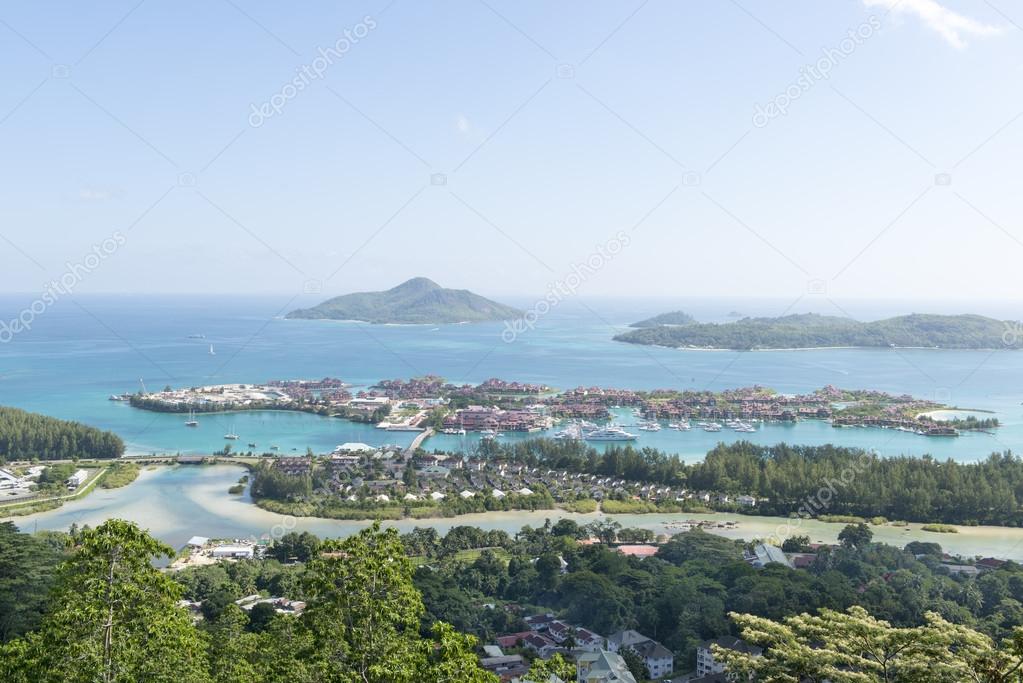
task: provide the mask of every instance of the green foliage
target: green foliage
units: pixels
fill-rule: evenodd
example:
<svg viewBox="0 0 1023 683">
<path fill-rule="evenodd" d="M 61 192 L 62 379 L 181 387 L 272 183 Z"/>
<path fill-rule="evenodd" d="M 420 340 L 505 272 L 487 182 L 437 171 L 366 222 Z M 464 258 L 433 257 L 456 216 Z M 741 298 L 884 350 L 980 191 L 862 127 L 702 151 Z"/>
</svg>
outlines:
<svg viewBox="0 0 1023 683">
<path fill-rule="evenodd" d="M 531 683 L 548 683 L 552 675 L 556 676 L 566 683 L 570 683 L 576 680 L 577 674 L 575 664 L 566 660 L 560 653 L 556 653 L 546 660 L 538 658 L 533 661 L 526 675 L 520 680 Z"/>
<path fill-rule="evenodd" d="M 108 468 L 100 483 L 101 488 L 112 489 L 122 487 L 131 483 L 136 479 L 140 471 L 139 465 L 134 463 L 116 463 Z"/>
<path fill-rule="evenodd" d="M 34 535 L 19 533 L 15 525 L 4 521 L 0 526 L 0 644 L 37 627 L 43 615 L 47 594 L 52 585 L 54 569 L 64 555 L 65 538 L 60 535 Z"/>
<path fill-rule="evenodd" d="M 1020 680 L 1023 663 L 1023 630 L 1017 630 L 1006 644 L 998 646 L 988 637 L 967 627 L 951 623 L 934 612 L 928 612 L 924 625 L 898 628 L 871 616 L 863 608 L 853 607 L 844 612 L 821 610 L 817 616 L 802 614 L 778 622 L 749 615 L 731 614 L 745 639 L 766 649 L 760 657 L 714 646 L 715 654 L 734 675 L 759 680 L 799 683 L 803 681 L 843 683 L 898 682 L 960 683 L 964 681 L 999 683 Z"/>
<path fill-rule="evenodd" d="M 0 455 L 8 460 L 19 460 L 37 458 L 41 460 L 68 459 L 74 457 L 107 459 L 120 457 L 124 452 L 124 444 L 120 437 L 108 431 L 103 431 L 75 422 L 61 420 L 9 407 L 0 407 Z"/>
<path fill-rule="evenodd" d="M 20 651 L 18 662 L 5 656 L 0 671 L 7 670 L 11 681 L 78 683 L 133 683 L 137 681 L 197 682 L 208 680 L 204 636 L 194 628 L 186 612 L 175 605 L 181 594 L 180 586 L 150 564 L 154 558 L 172 555 L 172 550 L 126 521 L 110 520 L 99 527 L 82 531 L 77 551 L 60 567 L 49 609 L 38 628 L 12 649 Z"/>
<path fill-rule="evenodd" d="M 845 548 L 862 548 L 870 544 L 873 537 L 873 532 L 866 524 L 862 523 L 848 525 L 838 534 L 838 539 Z"/>
</svg>

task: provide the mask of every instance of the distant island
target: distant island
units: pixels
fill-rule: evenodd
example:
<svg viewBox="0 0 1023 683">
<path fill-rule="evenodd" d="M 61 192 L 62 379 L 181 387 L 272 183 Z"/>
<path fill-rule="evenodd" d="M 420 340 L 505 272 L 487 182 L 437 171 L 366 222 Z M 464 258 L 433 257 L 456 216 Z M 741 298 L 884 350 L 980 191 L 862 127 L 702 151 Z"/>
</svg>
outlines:
<svg viewBox="0 0 1023 683">
<path fill-rule="evenodd" d="M 682 311 L 673 311 L 665 313 L 631 324 L 630 327 L 637 328 L 646 328 L 655 327 L 663 325 L 688 325 L 697 321 L 689 314 Z"/>
<path fill-rule="evenodd" d="M 614 336 L 615 340 L 629 343 L 681 348 L 735 350 L 776 349 L 800 349 L 838 347 L 880 348 L 901 347 L 956 349 L 985 349 L 1008 348 L 1003 340 L 1008 323 L 979 315 L 946 315 L 914 314 L 861 323 L 850 318 L 812 314 L 795 314 L 776 318 L 745 318 L 729 323 L 715 323 L 663 324 L 651 327 L 644 321 L 635 325 L 640 328 Z"/>
<path fill-rule="evenodd" d="M 469 322 L 500 321 L 523 316 L 522 311 L 490 300 L 466 290 L 445 289 L 428 278 L 417 277 L 387 291 L 354 293 L 330 299 L 312 308 L 296 310 L 286 314 L 287 319 L 351 320 L 379 324 L 439 324 Z"/>
</svg>

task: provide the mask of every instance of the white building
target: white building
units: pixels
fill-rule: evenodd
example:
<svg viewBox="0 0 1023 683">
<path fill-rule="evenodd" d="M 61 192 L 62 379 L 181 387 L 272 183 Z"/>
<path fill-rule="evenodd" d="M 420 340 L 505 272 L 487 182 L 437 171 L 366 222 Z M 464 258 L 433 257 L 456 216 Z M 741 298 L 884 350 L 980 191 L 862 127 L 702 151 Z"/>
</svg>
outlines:
<svg viewBox="0 0 1023 683">
<path fill-rule="evenodd" d="M 87 470 L 79 469 L 66 480 L 66 485 L 69 490 L 75 490 L 87 481 L 89 475 Z"/>
<path fill-rule="evenodd" d="M 19 488 L 22 486 L 20 478 L 16 476 L 12 473 L 4 469 L 0 469 L 0 489 L 8 489 Z"/>
<path fill-rule="evenodd" d="M 643 661 L 653 679 L 665 677 L 673 673 L 674 658 L 673 653 L 658 642 L 634 630 L 624 630 L 608 637 L 608 649 L 617 653 L 627 648 L 633 650 Z"/>
<path fill-rule="evenodd" d="M 595 652 L 587 652 L 580 655 L 576 660 L 577 672 L 577 683 L 636 683 L 635 679 L 620 655 L 605 650 Z"/>
<path fill-rule="evenodd" d="M 252 559 L 254 556 L 254 547 L 250 545 L 234 544 L 223 544 L 212 549 L 211 556 L 215 558 L 231 558 Z"/>
<path fill-rule="evenodd" d="M 697 663 L 696 672 L 698 676 L 707 676 L 725 673 L 725 668 L 723 664 L 716 661 L 713 654 L 712 646 L 717 645 L 722 648 L 759 656 L 763 652 L 761 648 L 754 646 L 741 639 L 729 635 L 715 639 L 701 642 L 697 647 Z"/>
</svg>

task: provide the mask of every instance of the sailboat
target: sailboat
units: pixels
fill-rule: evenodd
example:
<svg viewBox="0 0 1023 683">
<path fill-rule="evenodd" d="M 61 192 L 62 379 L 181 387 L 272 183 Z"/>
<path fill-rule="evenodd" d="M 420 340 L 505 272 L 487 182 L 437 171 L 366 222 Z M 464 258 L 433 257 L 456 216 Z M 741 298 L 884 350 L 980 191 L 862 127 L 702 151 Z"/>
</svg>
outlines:
<svg viewBox="0 0 1023 683">
<path fill-rule="evenodd" d="M 227 434 L 223 437 L 228 440 L 238 440 L 239 436 L 235 433 L 233 425 L 230 430 Z"/>
<path fill-rule="evenodd" d="M 195 418 L 194 411 L 190 410 L 189 413 L 189 419 L 184 423 L 188 427 L 197 427 L 199 423 L 197 419 Z"/>
<path fill-rule="evenodd" d="M 211 343 L 209 347 L 209 355 L 212 355 L 210 356 L 216 355 L 215 353 L 213 344 Z"/>
</svg>

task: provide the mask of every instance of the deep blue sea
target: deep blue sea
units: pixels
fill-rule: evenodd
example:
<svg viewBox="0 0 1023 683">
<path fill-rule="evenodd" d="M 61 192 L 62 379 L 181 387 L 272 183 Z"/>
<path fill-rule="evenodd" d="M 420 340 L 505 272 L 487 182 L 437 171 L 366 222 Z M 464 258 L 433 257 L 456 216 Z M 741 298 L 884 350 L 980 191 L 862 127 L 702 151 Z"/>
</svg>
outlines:
<svg viewBox="0 0 1023 683">
<path fill-rule="evenodd" d="M 766 425 L 754 434 L 661 431 L 640 433 L 639 445 L 663 448 L 689 460 L 700 458 L 715 443 L 743 438 L 763 443 L 838 443 L 874 448 L 883 454 L 931 454 L 969 462 L 1003 450 L 1023 451 L 1023 353 L 1018 351 L 828 350 L 738 353 L 672 350 L 615 343 L 610 337 L 637 319 L 680 307 L 704 321 L 724 321 L 734 311 L 749 315 L 779 315 L 791 302 L 724 300 L 593 300 L 566 302 L 509 344 L 502 336 L 504 324 L 428 326 L 374 326 L 357 323 L 282 320 L 285 311 L 315 302 L 316 298 L 199 296 L 85 296 L 60 300 L 35 318 L 31 329 L 0 345 L 0 403 L 112 429 L 124 438 L 131 452 L 209 453 L 224 446 L 223 435 L 231 429 L 240 435 L 237 447 L 254 441 L 260 451 L 277 444 L 281 452 L 328 451 L 343 441 L 408 444 L 413 435 L 304 414 L 269 412 L 201 416 L 199 429 L 185 428 L 182 416 L 150 413 L 108 400 L 109 394 L 174 386 L 335 376 L 360 388 L 381 379 L 437 374 L 455 382 L 479 382 L 491 377 L 547 384 L 559 388 L 585 386 L 716 389 L 762 384 L 784 392 L 804 392 L 829 384 L 852 388 L 872 388 L 936 399 L 960 407 L 992 411 L 1004 424 L 993 434 L 968 434 L 958 438 L 931 438 L 887 430 L 835 429 L 823 422 L 805 421 L 795 425 Z M 1016 320 L 1021 316 L 1012 306 L 995 304 L 948 306 L 870 302 L 842 306 L 861 320 L 908 312 L 978 312 Z M 0 320 L 10 320 L 32 301 L 33 295 L 0 296 Z M 473 441 L 437 435 L 426 443 L 427 448 L 469 448 Z M 804 305 L 792 312 L 838 313 L 823 306 Z M 508 300 L 525 308 L 532 302 Z"/>
</svg>

